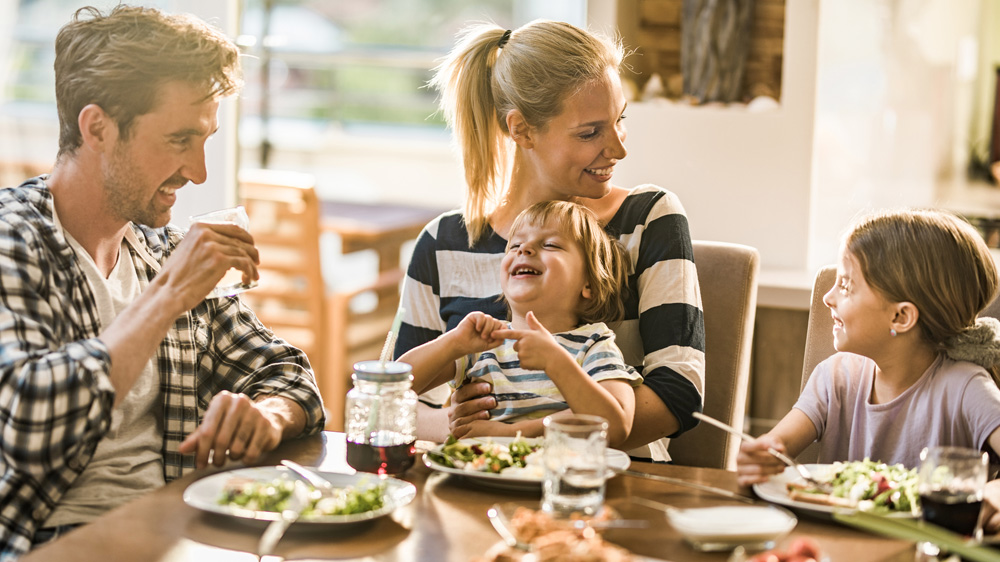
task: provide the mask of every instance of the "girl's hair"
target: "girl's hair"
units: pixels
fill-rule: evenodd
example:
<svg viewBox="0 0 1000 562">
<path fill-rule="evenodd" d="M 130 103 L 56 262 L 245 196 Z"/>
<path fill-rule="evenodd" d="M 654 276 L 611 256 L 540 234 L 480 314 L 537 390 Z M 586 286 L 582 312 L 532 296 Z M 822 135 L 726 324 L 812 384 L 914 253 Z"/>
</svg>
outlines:
<svg viewBox="0 0 1000 562">
<path fill-rule="evenodd" d="M 134 119 L 153 110 L 163 85 L 171 81 L 182 81 L 203 89 L 206 99 L 228 95 L 237 91 L 242 85 L 239 49 L 221 31 L 190 15 L 164 13 L 154 8 L 118 5 L 105 15 L 92 6 L 78 9 L 72 21 L 59 30 L 55 45 L 56 100 L 60 124 L 59 155 L 72 154 L 83 143 L 77 119 L 85 105 L 97 104 L 115 121 L 123 139 L 129 139 Z"/>
<path fill-rule="evenodd" d="M 976 229 L 958 217 L 945 211 L 913 209 L 872 214 L 862 219 L 845 238 L 845 249 L 858 261 L 865 281 L 891 302 L 912 302 L 919 311 L 917 324 L 923 339 L 940 351 L 947 352 L 963 334 L 975 328 L 977 316 L 997 295 L 998 273 L 990 251 Z"/>
<path fill-rule="evenodd" d="M 556 224 L 559 231 L 568 237 L 579 246 L 584 260 L 586 281 L 590 286 L 591 298 L 583 300 L 577 313 L 580 324 L 597 322 L 614 323 L 624 318 L 624 292 L 630 270 L 630 263 L 627 252 L 619 240 L 613 238 L 602 228 L 595 215 L 588 209 L 578 204 L 564 201 L 545 201 L 533 205 L 520 213 L 510 229 L 511 237 L 523 226 Z"/>
<path fill-rule="evenodd" d="M 562 112 L 564 100 L 584 86 L 604 78 L 609 69 L 619 70 L 625 54 L 620 41 L 597 35 L 564 22 L 536 20 L 511 32 L 492 24 L 476 24 L 463 31 L 456 46 L 437 68 L 430 84 L 441 92 L 440 106 L 448 123 L 452 128 L 463 159 L 467 189 L 464 212 L 471 246 L 485 234 L 488 215 L 503 191 L 507 174 L 509 135 L 505 118 L 511 110 L 519 109 L 528 125 L 544 129 L 548 122 Z"/>
</svg>

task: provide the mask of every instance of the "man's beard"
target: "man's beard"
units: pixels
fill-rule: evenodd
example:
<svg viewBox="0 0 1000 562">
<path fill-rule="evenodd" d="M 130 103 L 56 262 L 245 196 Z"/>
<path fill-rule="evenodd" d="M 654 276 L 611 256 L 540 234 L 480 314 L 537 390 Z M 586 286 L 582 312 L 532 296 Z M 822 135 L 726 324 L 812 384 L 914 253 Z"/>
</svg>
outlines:
<svg viewBox="0 0 1000 562">
<path fill-rule="evenodd" d="M 170 210 L 158 211 L 154 206 L 155 191 L 149 193 L 144 188 L 142 180 L 130 160 L 124 146 L 120 145 L 114 149 L 111 160 L 105 170 L 104 183 L 106 202 L 111 213 L 119 219 L 156 228 L 164 226 L 170 219 Z"/>
</svg>

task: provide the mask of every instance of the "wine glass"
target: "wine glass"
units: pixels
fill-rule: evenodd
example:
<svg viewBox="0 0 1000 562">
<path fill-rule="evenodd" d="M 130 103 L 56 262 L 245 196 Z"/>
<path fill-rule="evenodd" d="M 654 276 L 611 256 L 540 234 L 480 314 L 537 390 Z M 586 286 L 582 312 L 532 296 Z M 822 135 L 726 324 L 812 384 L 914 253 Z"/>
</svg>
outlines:
<svg viewBox="0 0 1000 562">
<path fill-rule="evenodd" d="M 940 446 L 923 449 L 920 456 L 921 462 L 918 473 L 918 491 L 921 500 L 922 518 L 926 521 L 971 538 L 978 543 L 982 538 L 982 524 L 980 516 L 983 499 L 983 490 L 987 480 L 988 460 L 986 453 L 969 448 Z"/>
</svg>

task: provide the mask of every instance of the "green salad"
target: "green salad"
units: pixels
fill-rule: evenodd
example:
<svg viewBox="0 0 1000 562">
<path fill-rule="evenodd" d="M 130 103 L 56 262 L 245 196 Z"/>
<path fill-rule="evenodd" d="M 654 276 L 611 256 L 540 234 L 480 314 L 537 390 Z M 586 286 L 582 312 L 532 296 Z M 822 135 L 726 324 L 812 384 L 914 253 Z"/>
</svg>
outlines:
<svg viewBox="0 0 1000 562">
<path fill-rule="evenodd" d="M 908 469 L 902 464 L 891 465 L 866 458 L 862 461 L 842 462 L 833 463 L 827 480 L 833 485 L 832 496 L 846 499 L 857 506 L 859 510 L 875 513 L 909 513 L 915 515 L 919 514 L 919 499 L 916 469 Z"/>
<path fill-rule="evenodd" d="M 225 486 L 218 500 L 218 504 L 256 511 L 281 512 L 287 507 L 296 483 L 289 478 L 277 478 L 271 481 L 261 481 L 244 478 L 233 478 Z M 384 505 L 385 483 L 380 483 L 367 486 L 360 485 L 342 488 L 337 488 L 335 494 L 326 496 L 319 490 L 306 483 L 309 496 L 309 503 L 301 512 L 300 517 L 308 519 L 334 515 L 344 515 L 361 513 L 381 509 Z"/>
<path fill-rule="evenodd" d="M 541 443 L 530 441 L 519 435 L 507 445 L 494 442 L 488 438 L 480 443 L 460 442 L 451 435 L 440 449 L 428 452 L 429 458 L 442 465 L 449 467 L 472 472 L 508 473 L 512 471 L 531 473 L 533 467 L 537 466 L 539 471 L 543 471 L 540 462 L 533 464 L 528 456 L 541 450 Z"/>
</svg>

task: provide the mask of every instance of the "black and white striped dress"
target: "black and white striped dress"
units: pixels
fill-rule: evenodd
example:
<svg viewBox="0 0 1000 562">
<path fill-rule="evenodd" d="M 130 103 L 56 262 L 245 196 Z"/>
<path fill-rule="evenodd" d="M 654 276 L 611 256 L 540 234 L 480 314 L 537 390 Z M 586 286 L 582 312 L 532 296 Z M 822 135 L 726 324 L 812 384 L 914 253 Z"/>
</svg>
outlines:
<svg viewBox="0 0 1000 562">
<path fill-rule="evenodd" d="M 674 194 L 653 185 L 642 185 L 631 191 L 605 229 L 624 243 L 633 264 L 625 300 L 625 320 L 612 327 L 627 363 L 641 372 L 644 380 L 680 422 L 680 433 L 697 425 L 691 414 L 702 409 L 704 386 L 704 320 L 688 222 L 681 203 Z M 418 238 L 404 284 L 402 302 L 405 312 L 395 350 L 395 357 L 455 327 L 469 312 L 479 310 L 505 320 L 507 311 L 500 300 L 500 263 L 508 242 L 489 228 L 483 238 L 471 249 L 462 213 L 454 210 L 431 221 Z M 650 445 L 649 451 L 636 451 L 632 454 L 666 461 L 666 438 Z"/>
</svg>

